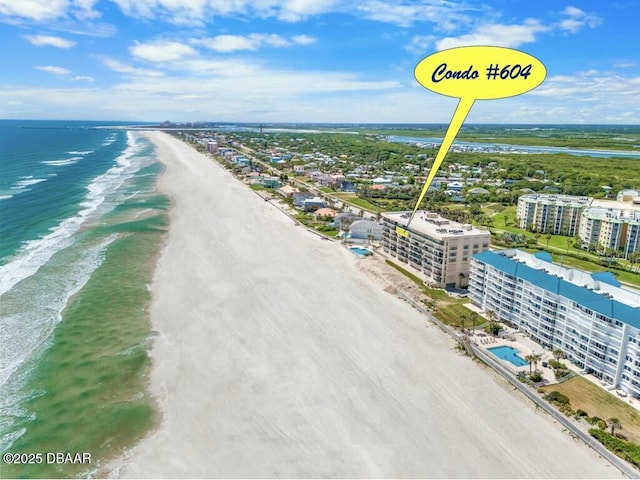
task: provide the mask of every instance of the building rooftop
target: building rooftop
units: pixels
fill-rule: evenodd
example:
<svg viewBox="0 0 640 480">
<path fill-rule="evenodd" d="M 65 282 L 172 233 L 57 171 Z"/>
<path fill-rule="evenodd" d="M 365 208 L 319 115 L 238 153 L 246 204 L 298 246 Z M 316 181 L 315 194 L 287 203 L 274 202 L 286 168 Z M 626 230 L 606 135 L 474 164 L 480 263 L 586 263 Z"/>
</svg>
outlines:
<svg viewBox="0 0 640 480">
<path fill-rule="evenodd" d="M 528 253 L 518 250 L 505 250 L 499 252 L 487 251 L 473 255 L 473 258 L 489 265 L 503 272 L 527 281 L 545 290 L 572 300 L 581 305 L 603 315 L 626 323 L 640 329 L 640 291 L 616 286 L 610 276 L 605 276 L 601 274 L 593 274 L 579 270 L 566 268 L 546 262 Z"/>
<path fill-rule="evenodd" d="M 532 194 L 527 194 L 520 197 L 522 199 L 531 201 L 542 202 L 550 204 L 568 204 L 578 206 L 586 206 L 591 204 L 593 200 L 592 198 L 583 196 L 577 196 L 557 194 L 538 194 L 534 193 Z"/>
<path fill-rule="evenodd" d="M 434 212 L 422 211 L 418 211 L 409 225 L 409 231 L 425 234 L 438 239 L 453 238 L 467 236 L 485 235 L 490 236 L 489 230 L 482 230 L 474 227 L 470 224 L 462 224 L 445 218 Z M 403 212 L 386 212 L 381 215 L 386 218 L 392 220 L 405 227 L 409 221 L 411 212 L 407 211 Z"/>
<path fill-rule="evenodd" d="M 633 209 L 630 204 L 623 204 L 623 208 L 617 207 L 610 207 L 598 206 L 599 207 L 591 206 L 582 214 L 594 219 L 605 219 L 618 220 L 622 222 L 640 222 L 640 204 Z M 618 203 L 617 201 L 612 203 Z"/>
</svg>

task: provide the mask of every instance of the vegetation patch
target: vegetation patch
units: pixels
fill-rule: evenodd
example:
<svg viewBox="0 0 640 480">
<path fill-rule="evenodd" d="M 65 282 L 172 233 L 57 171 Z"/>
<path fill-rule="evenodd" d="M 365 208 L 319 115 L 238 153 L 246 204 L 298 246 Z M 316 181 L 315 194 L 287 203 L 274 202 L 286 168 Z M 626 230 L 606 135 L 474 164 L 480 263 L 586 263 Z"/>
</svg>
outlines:
<svg viewBox="0 0 640 480">
<path fill-rule="evenodd" d="M 640 445 L 633 443 L 617 437 L 604 430 L 593 428 L 589 430 L 589 434 L 601 443 L 609 450 L 621 458 L 629 462 L 635 466 L 640 468 Z"/>
<path fill-rule="evenodd" d="M 606 419 L 617 418 L 623 426 L 625 434 L 630 441 L 640 443 L 640 412 L 620 399 L 581 376 L 575 376 L 570 379 L 541 389 L 545 393 L 550 393 L 555 391 L 569 398 L 570 402 L 576 413 L 581 410 L 591 415 L 589 422 L 603 421 L 606 429 Z"/>
</svg>

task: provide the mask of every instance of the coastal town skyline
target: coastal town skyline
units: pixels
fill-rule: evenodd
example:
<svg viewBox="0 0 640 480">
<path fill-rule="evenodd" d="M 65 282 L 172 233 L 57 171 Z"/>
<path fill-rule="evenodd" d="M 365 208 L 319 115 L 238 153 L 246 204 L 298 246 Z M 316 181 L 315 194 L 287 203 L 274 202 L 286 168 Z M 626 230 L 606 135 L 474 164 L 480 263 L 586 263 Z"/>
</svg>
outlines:
<svg viewBox="0 0 640 480">
<path fill-rule="evenodd" d="M 544 62 L 548 75 L 543 85 L 525 95 L 491 102 L 479 101 L 467 119 L 469 123 L 535 123 L 640 124 L 640 68 L 633 40 L 633 22 L 640 10 L 635 2 L 617 2 L 605 5 L 595 1 L 541 2 L 529 5 L 492 0 L 472 5 L 468 2 L 400 1 L 371 0 L 347 3 L 338 0 L 238 2 L 145 0 L 131 1 L 68 0 L 53 3 L 36 0 L 17 2 L 0 0 L 0 39 L 13 47 L 4 51 L 5 64 L 13 66 L 0 76 L 0 118 L 147 121 L 182 121 L 376 123 L 448 123 L 458 101 L 423 89 L 413 78 L 414 66 L 425 56 L 444 49 L 468 45 L 492 45 L 520 49 Z"/>
</svg>

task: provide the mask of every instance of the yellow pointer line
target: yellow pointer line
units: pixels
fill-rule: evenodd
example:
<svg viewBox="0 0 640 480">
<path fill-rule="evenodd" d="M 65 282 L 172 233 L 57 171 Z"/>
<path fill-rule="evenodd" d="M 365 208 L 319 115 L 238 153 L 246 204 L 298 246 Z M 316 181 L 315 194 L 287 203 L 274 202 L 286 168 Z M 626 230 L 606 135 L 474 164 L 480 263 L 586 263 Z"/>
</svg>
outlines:
<svg viewBox="0 0 640 480">
<path fill-rule="evenodd" d="M 408 228 L 416 213 L 428 189 L 437 173 L 439 168 L 464 121 L 474 103 L 475 99 L 462 97 L 459 102 L 436 157 L 425 184 L 422 190 L 414 209 L 406 226 Z M 408 234 L 402 236 L 408 236 Z"/>
</svg>

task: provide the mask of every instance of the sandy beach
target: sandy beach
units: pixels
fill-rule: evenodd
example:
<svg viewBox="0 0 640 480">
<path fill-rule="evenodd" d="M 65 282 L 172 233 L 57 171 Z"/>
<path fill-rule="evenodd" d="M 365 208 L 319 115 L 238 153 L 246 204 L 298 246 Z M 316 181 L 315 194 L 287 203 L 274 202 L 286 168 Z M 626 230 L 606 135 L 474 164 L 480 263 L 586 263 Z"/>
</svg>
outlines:
<svg viewBox="0 0 640 480">
<path fill-rule="evenodd" d="M 558 425 L 491 373 L 458 352 L 450 339 L 404 302 L 386 292 L 356 268 L 357 257 L 336 243 L 320 240 L 260 198 L 216 164 L 187 145 L 160 132 L 149 133 L 166 168 L 158 187 L 172 198 L 169 233 L 153 279 L 151 317 L 156 336 L 152 351 L 151 389 L 162 410 L 161 425 L 127 455 L 116 476 L 142 478 L 264 477 L 579 478 L 621 478 L 621 474 L 586 446 L 573 439 Z"/>
</svg>

